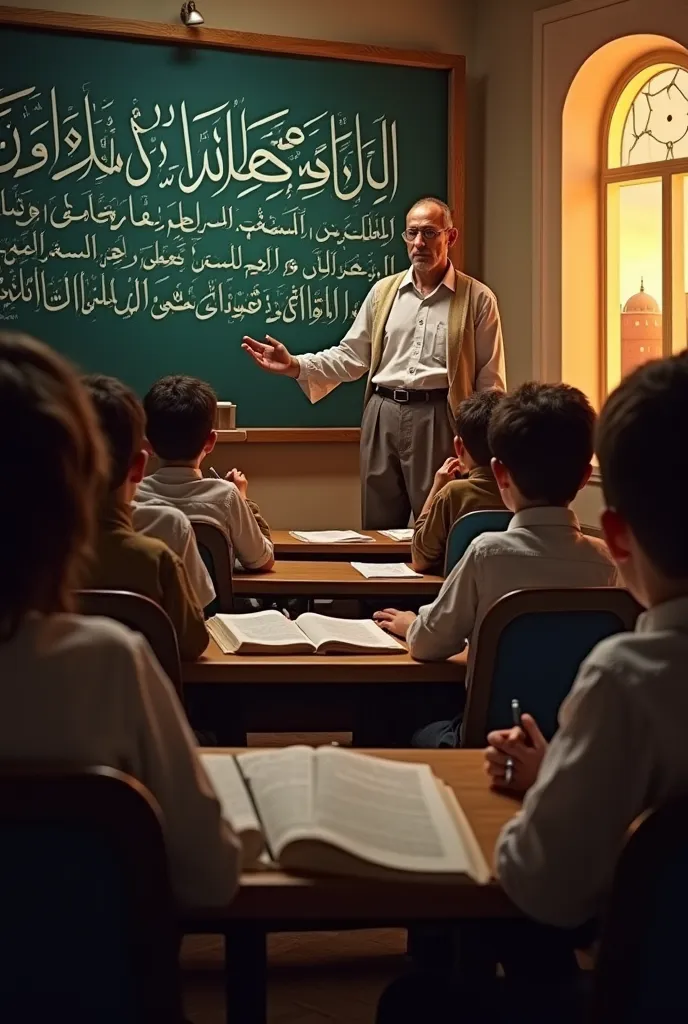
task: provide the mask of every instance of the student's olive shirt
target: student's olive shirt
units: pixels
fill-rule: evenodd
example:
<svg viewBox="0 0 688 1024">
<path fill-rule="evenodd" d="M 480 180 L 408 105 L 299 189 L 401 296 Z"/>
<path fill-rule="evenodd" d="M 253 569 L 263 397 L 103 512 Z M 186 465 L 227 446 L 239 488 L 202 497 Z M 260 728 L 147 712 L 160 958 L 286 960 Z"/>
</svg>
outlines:
<svg viewBox="0 0 688 1024">
<path fill-rule="evenodd" d="M 415 524 L 412 542 L 412 563 L 421 571 L 441 574 L 444 570 L 447 542 L 452 525 L 462 516 L 472 511 L 505 509 L 492 469 L 488 466 L 473 468 L 466 479 L 451 481 L 437 493 L 428 512 L 419 516 Z"/>
<path fill-rule="evenodd" d="M 127 590 L 152 599 L 168 613 L 177 634 L 180 654 L 183 660 L 194 660 L 202 654 L 209 642 L 203 614 L 182 562 L 163 541 L 137 533 L 132 527 L 132 509 L 121 503 L 111 502 L 102 509 L 99 520 L 94 562 L 85 586 L 96 589 Z"/>
</svg>

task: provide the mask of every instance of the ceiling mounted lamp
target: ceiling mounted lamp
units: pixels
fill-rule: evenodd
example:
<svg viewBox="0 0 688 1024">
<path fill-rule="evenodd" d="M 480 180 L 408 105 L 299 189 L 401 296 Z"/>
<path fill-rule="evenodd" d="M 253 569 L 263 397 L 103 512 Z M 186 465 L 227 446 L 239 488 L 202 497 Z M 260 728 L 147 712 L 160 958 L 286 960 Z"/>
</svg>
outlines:
<svg viewBox="0 0 688 1024">
<path fill-rule="evenodd" d="M 182 5 L 180 13 L 181 20 L 186 27 L 196 27 L 204 24 L 204 18 L 196 8 L 195 0 L 188 0 Z"/>
</svg>

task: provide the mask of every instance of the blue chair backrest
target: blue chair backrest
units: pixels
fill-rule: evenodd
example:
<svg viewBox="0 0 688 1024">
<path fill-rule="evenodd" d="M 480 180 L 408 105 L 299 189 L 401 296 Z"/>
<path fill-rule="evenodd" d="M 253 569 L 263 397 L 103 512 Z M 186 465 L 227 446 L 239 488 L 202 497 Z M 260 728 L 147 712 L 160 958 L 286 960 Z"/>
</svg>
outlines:
<svg viewBox="0 0 688 1024">
<path fill-rule="evenodd" d="M 685 965 L 688 952 L 685 923 L 688 912 L 688 801 L 685 797 L 655 811 L 643 821 L 627 842 L 619 860 L 608 905 L 596 967 L 590 1024 L 601 1024 L 617 1020 L 629 1024 L 646 1024 L 651 1021 L 688 1019 L 688 992 L 685 981 Z"/>
<path fill-rule="evenodd" d="M 571 688 L 581 664 L 596 644 L 605 638 L 627 628 L 613 611 L 580 611 L 535 612 L 522 615 L 507 625 L 501 633 L 496 654 L 487 719 L 487 731 L 511 726 L 511 700 L 517 697 L 523 711 L 533 715 L 546 738 L 550 740 L 556 731 L 559 707 Z"/>
<path fill-rule="evenodd" d="M 513 513 L 507 510 L 483 510 L 468 513 L 457 520 L 452 526 L 448 537 L 445 561 L 445 576 L 449 574 L 453 568 L 462 558 L 470 544 L 476 537 L 485 532 L 501 532 L 507 528 L 512 517 Z"/>
</svg>

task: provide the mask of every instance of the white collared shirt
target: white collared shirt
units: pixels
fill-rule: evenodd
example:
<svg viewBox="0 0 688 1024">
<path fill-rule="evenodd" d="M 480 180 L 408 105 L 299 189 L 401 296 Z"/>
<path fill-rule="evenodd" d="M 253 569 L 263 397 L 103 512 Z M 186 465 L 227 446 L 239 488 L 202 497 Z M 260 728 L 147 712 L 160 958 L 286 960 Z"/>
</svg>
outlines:
<svg viewBox="0 0 688 1024">
<path fill-rule="evenodd" d="M 611 884 L 614 870 L 629 827 L 642 813 L 688 793 L 688 744 L 685 739 L 688 715 L 688 596 L 658 605 L 639 617 L 635 632 L 614 635 L 598 644 L 582 665 L 571 692 L 560 709 L 560 728 L 550 745 L 537 780 L 525 798 L 522 812 L 503 829 L 496 850 L 496 867 L 503 888 L 523 911 L 542 921 L 564 927 L 576 927 L 598 914 Z"/>
<path fill-rule="evenodd" d="M 583 535 L 576 514 L 568 508 L 544 506 L 523 510 L 512 517 L 507 531 L 483 534 L 474 540 L 463 557 L 446 579 L 434 604 L 422 606 L 407 635 L 410 653 L 421 660 L 441 660 L 461 652 L 492 604 L 501 597 L 513 591 L 531 588 L 616 586 L 617 571 L 604 541 Z"/>
<path fill-rule="evenodd" d="M 373 378 L 373 383 L 392 388 L 423 389 L 447 388 L 447 332 L 450 306 L 456 287 L 456 271 L 450 263 L 443 279 L 431 294 L 424 297 L 417 288 L 410 268 L 403 279 L 391 308 L 385 331 L 384 345 L 380 365 Z M 340 383 L 358 379 L 369 370 L 374 313 L 373 288 L 368 294 L 347 334 L 338 345 L 319 352 L 299 356 L 300 373 L 298 383 L 311 402 L 319 401 Z M 475 280 L 471 289 L 469 314 L 475 326 L 476 390 L 506 386 L 502 332 L 496 298 L 488 287 Z"/>
<path fill-rule="evenodd" d="M 235 556 L 246 570 L 259 569 L 274 556 L 273 545 L 261 532 L 254 516 L 235 484 L 227 480 L 204 477 L 200 471 L 191 467 L 175 467 L 162 467 L 153 474 L 144 478 L 138 487 L 135 498 L 137 503 L 175 506 L 189 516 L 206 516 L 217 522 L 229 535 Z"/>
<path fill-rule="evenodd" d="M 48 616 L 28 615 L 11 639 L 0 642 L 0 761 L 67 762 L 106 766 L 128 773 L 148 788 L 160 806 L 172 884 L 177 898 L 187 906 L 227 905 L 237 886 L 239 866 L 239 845 L 222 818 L 219 801 L 198 757 L 196 741 L 173 688 L 144 638 L 110 619 L 61 614 Z"/>
<path fill-rule="evenodd" d="M 137 532 L 160 539 L 182 560 L 193 590 L 201 608 L 206 608 L 215 598 L 215 592 L 211 578 L 198 550 L 194 532 L 186 513 L 175 507 L 150 504 L 139 504 L 132 502 L 132 525 Z"/>
</svg>

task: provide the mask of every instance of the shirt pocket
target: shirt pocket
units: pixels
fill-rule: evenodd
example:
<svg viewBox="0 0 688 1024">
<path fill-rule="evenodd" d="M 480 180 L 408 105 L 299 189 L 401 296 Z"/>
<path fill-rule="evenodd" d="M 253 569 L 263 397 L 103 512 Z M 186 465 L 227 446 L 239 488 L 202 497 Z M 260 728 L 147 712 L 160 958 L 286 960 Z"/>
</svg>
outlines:
<svg viewBox="0 0 688 1024">
<path fill-rule="evenodd" d="M 446 368 L 447 364 L 447 326 L 443 323 L 439 323 L 434 328 L 429 348 L 430 354 L 430 362 L 432 366 L 438 366 Z"/>
</svg>

